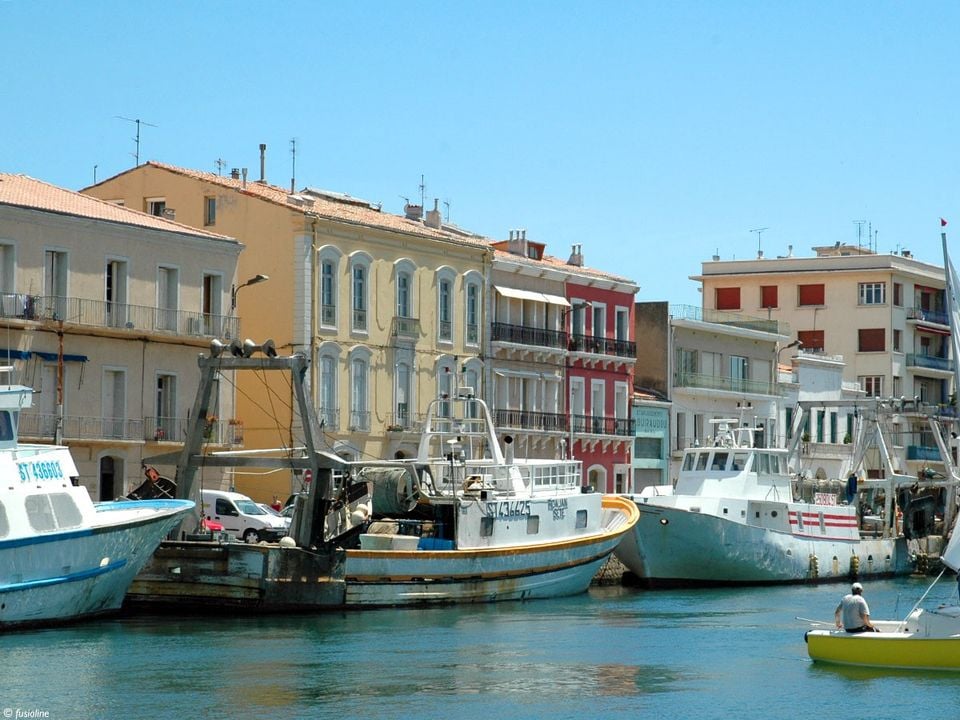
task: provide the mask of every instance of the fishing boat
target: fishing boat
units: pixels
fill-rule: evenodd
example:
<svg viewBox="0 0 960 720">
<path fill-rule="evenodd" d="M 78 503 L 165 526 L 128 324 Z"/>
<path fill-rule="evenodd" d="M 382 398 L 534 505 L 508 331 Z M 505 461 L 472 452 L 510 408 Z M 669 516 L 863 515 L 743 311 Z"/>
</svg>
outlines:
<svg viewBox="0 0 960 720">
<path fill-rule="evenodd" d="M 460 388 L 455 396 L 431 402 L 415 458 L 383 463 L 363 463 L 350 468 L 355 482 L 370 484 L 372 502 L 359 510 L 369 515 L 363 532 L 356 536 L 356 545 L 345 547 L 346 606 L 373 606 L 534 599 L 583 593 L 600 567 L 640 516 L 634 503 L 621 497 L 590 492 L 583 486 L 581 462 L 573 459 L 515 459 L 510 437 L 504 438 L 505 448 L 501 450 L 488 407 L 470 388 Z"/>
<path fill-rule="evenodd" d="M 907 502 L 943 484 L 942 478 L 904 475 L 889 454 L 859 451 L 860 460 L 880 458 L 882 478 L 824 481 L 806 478 L 791 471 L 789 464 L 796 448 L 753 447 L 751 429 L 738 427 L 736 419 L 718 419 L 714 445 L 685 449 L 676 487 L 655 488 L 633 497 L 641 517 L 615 553 L 642 586 L 659 587 L 793 583 L 837 581 L 852 577 L 879 577 L 910 573 L 916 560 L 907 540 L 921 532 L 914 525 L 927 527 L 927 513 L 902 513 L 897 499 Z M 890 418 L 889 405 L 878 398 L 859 402 L 857 434 L 861 448 L 869 445 L 883 451 L 892 446 L 884 418 Z M 884 498 L 878 513 L 864 512 L 859 497 Z M 795 425 L 801 428 L 806 413 L 825 404 L 800 402 Z M 931 420 L 931 432 L 941 433 L 938 437 L 943 457 L 947 452 L 940 426 Z"/>
<path fill-rule="evenodd" d="M 960 537 L 954 524 L 949 540 L 940 558 L 945 567 L 902 621 L 870 621 L 880 632 L 849 633 L 842 629 L 830 629 L 830 624 L 814 622 L 814 629 L 805 634 L 809 657 L 816 662 L 841 665 L 898 669 L 960 671 L 960 606 L 940 606 L 931 610 L 919 607 L 947 569 L 960 574 Z M 950 316 L 952 350 L 955 358 L 960 358 L 960 298 L 958 294 L 960 284 L 947 252 L 946 234 L 942 233 L 948 304 L 952 309 Z M 960 480 L 950 454 L 943 453 L 953 488 Z M 960 373 L 955 378 L 955 387 L 960 387 Z M 950 505 L 955 502 L 951 496 Z"/>
<path fill-rule="evenodd" d="M 87 490 L 79 484 L 79 475 L 67 446 L 21 443 L 17 442 L 20 410 L 31 405 L 32 389 L 23 385 L 0 385 L 0 473 L 6 480 L 0 487 L 0 630 L 73 621 L 118 610 L 133 579 L 167 533 L 195 504 L 182 500 L 165 500 L 92 502 Z M 10 373 L 13 368 L 1 368 L 2 372 Z"/>
<path fill-rule="evenodd" d="M 210 357 L 199 357 L 201 376 L 191 418 L 206 417 L 219 373 L 224 371 L 289 372 L 302 447 L 204 453 L 199 419 L 189 425 L 172 486 L 180 497 L 195 497 L 199 467 L 286 469 L 312 479 L 296 496 L 289 534 L 276 543 L 230 543 L 221 536 L 205 539 L 197 516 L 185 522 L 186 537 L 165 541 L 134 583 L 127 598 L 131 606 L 158 608 L 230 609 L 263 612 L 522 600 L 585 593 L 596 573 L 638 519 L 637 505 L 625 498 L 593 492 L 582 486 L 582 463 L 575 459 L 516 459 L 510 437 L 497 438 L 489 407 L 468 387 L 431 401 L 413 457 L 385 460 L 346 460 L 323 447 L 323 437 L 305 382 L 309 360 L 301 353 L 277 358 L 271 343 L 245 342 L 245 347 L 270 349 L 265 358 L 235 353 L 228 357 L 214 341 Z M 160 463 L 175 459 L 159 456 L 148 460 Z"/>
</svg>

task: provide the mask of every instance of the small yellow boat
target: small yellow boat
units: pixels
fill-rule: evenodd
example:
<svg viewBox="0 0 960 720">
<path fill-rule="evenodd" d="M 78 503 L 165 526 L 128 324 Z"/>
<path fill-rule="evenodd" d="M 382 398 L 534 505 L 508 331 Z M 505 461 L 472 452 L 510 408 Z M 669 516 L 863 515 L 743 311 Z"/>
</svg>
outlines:
<svg viewBox="0 0 960 720">
<path fill-rule="evenodd" d="M 881 631 L 852 634 L 842 630 L 810 630 L 805 636 L 809 655 L 813 661 L 849 666 L 927 670 L 949 670 L 960 671 L 960 607 L 951 606 L 932 610 L 916 609 L 902 621 L 874 621 L 873 625 Z"/>
</svg>

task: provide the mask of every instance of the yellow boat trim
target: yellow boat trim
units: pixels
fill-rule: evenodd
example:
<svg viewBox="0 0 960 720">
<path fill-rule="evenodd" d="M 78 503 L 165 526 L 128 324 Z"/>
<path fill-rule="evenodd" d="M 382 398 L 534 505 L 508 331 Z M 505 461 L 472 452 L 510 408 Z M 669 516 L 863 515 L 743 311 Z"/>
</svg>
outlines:
<svg viewBox="0 0 960 720">
<path fill-rule="evenodd" d="M 807 635 L 808 653 L 814 661 L 831 663 L 849 666 L 878 667 L 897 669 L 951 670 L 960 670 L 960 638 L 925 638 L 894 634 L 874 633 L 851 636 L 828 635 L 811 632 Z"/>
</svg>

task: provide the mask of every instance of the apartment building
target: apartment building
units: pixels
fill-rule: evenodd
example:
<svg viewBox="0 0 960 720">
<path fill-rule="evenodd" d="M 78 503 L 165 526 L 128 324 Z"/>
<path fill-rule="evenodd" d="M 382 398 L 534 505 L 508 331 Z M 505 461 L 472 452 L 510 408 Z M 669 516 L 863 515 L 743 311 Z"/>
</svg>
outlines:
<svg viewBox="0 0 960 720">
<path fill-rule="evenodd" d="M 845 381 L 857 383 L 866 396 L 906 398 L 929 407 L 946 405 L 951 398 L 954 359 L 950 352 L 950 329 L 945 304 L 945 274 L 942 267 L 918 261 L 907 250 L 899 254 L 876 254 L 866 248 L 839 244 L 813 248 L 814 257 L 785 257 L 744 260 L 713 260 L 702 264 L 702 273 L 694 278 L 702 283 L 704 310 L 752 313 L 790 324 L 805 351 L 843 357 Z M 908 457 L 919 462 L 939 457 L 926 430 L 925 413 L 907 413 L 898 441 L 911 448 Z"/>
<path fill-rule="evenodd" d="M 383 212 L 378 204 L 339 193 L 308 187 L 297 192 L 269 184 L 264 175 L 264 150 L 261 146 L 260 178 L 253 181 L 239 168 L 224 176 L 151 161 L 84 190 L 87 194 L 155 214 L 174 213 L 178 222 L 231 235 L 246 244 L 237 275 L 246 279 L 234 288 L 230 314 L 242 314 L 241 336 L 259 342 L 271 337 L 281 353 L 306 352 L 311 358 L 311 391 L 329 450 L 349 458 L 405 457 L 415 454 L 418 428 L 429 402 L 465 383 L 483 397 L 489 266 L 494 252 L 485 240 L 442 222 L 439 211 L 408 204 L 404 216 Z M 238 417 L 243 421 L 246 447 L 261 448 L 297 445 L 298 427 L 291 414 L 290 391 L 279 379 L 238 377 Z M 297 477 L 255 473 L 235 476 L 234 487 L 259 499 L 300 487 Z"/>
<path fill-rule="evenodd" d="M 30 441 L 61 441 L 70 446 L 84 485 L 95 499 L 111 499 L 125 494 L 143 480 L 142 459 L 173 450 L 182 439 L 198 382 L 196 358 L 213 338 L 233 331 L 233 319 L 225 312 L 242 245 L 230 236 L 180 225 L 165 218 L 128 209 L 21 175 L 0 174 L 0 362 L 14 368 L 12 380 L 34 387 L 33 406 L 21 414 L 21 436 Z M 228 445 L 240 441 L 226 419 L 233 417 L 233 390 L 223 386 L 216 391 L 216 415 L 207 418 L 211 444 Z"/>
<path fill-rule="evenodd" d="M 527 238 L 525 230 L 514 230 L 506 241 L 493 242 L 496 251 L 492 266 L 493 306 L 490 349 L 491 394 L 498 429 L 515 437 L 522 452 L 531 457 L 557 457 L 571 454 L 583 462 L 585 483 L 602 492 L 629 492 L 631 485 L 630 455 L 634 423 L 630 410 L 636 346 L 632 336 L 632 307 L 638 286 L 630 280 L 585 266 L 581 245 L 576 245 L 566 261 L 545 253 L 545 244 Z"/>
</svg>

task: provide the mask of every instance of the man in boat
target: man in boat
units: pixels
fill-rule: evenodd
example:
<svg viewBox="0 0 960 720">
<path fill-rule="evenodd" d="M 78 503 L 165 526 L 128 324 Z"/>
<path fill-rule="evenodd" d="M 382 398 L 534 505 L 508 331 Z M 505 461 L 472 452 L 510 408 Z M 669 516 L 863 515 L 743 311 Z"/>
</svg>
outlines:
<svg viewBox="0 0 960 720">
<path fill-rule="evenodd" d="M 859 582 L 854 582 L 851 588 L 851 592 L 843 597 L 835 611 L 835 620 L 837 629 L 844 629 L 847 633 L 880 632 L 872 624 L 870 620 L 870 612 L 866 600 L 862 597 L 863 587 Z"/>
</svg>

